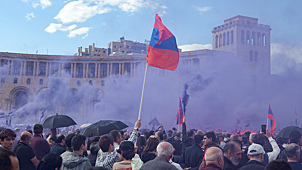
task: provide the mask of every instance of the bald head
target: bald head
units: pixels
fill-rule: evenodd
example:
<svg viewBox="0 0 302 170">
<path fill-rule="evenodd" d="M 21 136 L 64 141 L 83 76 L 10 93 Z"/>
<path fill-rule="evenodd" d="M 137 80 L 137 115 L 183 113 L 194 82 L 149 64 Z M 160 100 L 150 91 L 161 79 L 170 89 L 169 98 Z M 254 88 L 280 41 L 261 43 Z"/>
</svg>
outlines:
<svg viewBox="0 0 302 170">
<path fill-rule="evenodd" d="M 208 161 L 216 161 L 218 158 L 219 157 L 223 158 L 223 154 L 221 150 L 222 149 L 220 149 L 217 147 L 209 147 L 211 148 L 207 149 L 207 151 L 205 155 L 205 160 Z"/>
<path fill-rule="evenodd" d="M 162 157 L 168 160 L 171 158 L 172 158 L 172 154 L 173 154 L 174 150 L 173 146 L 170 143 L 166 142 L 161 142 L 157 147 L 157 153 L 159 157 Z"/>
<path fill-rule="evenodd" d="M 29 144 L 32 138 L 32 134 L 30 132 L 26 131 L 25 131 L 23 132 L 22 132 L 20 137 L 20 141 L 25 143 L 28 144 Z"/>
</svg>

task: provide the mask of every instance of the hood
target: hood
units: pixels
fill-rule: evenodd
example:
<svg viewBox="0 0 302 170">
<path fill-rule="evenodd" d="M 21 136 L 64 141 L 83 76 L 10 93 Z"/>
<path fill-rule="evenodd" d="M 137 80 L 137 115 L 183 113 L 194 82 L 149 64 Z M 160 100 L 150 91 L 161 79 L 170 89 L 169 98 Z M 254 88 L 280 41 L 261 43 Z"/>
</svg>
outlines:
<svg viewBox="0 0 302 170">
<path fill-rule="evenodd" d="M 73 169 L 74 168 L 80 164 L 88 160 L 88 161 L 90 160 L 82 155 L 72 152 L 71 154 L 70 152 L 70 154 L 63 157 L 63 160 L 62 165 L 67 168 L 69 169 Z"/>
</svg>

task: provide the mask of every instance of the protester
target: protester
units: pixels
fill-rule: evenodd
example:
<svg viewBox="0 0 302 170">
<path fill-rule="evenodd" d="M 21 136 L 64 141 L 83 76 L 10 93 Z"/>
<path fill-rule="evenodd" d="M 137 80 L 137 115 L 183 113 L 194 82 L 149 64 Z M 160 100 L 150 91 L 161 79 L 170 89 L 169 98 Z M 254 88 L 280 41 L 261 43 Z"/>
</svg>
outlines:
<svg viewBox="0 0 302 170">
<path fill-rule="evenodd" d="M 164 141 L 163 137 L 164 139 L 163 134 L 161 131 L 157 131 L 155 134 L 155 137 L 159 140 L 159 144 L 160 143 Z"/>
<path fill-rule="evenodd" d="M 95 166 L 96 160 L 97 158 L 98 152 L 100 149 L 98 142 L 99 141 L 93 141 L 90 145 L 89 151 L 90 149 L 90 154 L 88 154 L 87 158 L 89 159 L 92 166 Z M 98 139 L 100 138 L 95 138 Z"/>
<path fill-rule="evenodd" d="M 154 159 L 144 164 L 141 168 L 141 170 L 178 170 L 175 166 L 169 163 L 169 161 L 173 156 L 173 147 L 170 143 L 166 142 L 163 142 L 158 145 L 156 150 L 157 152 L 157 157 Z"/>
<path fill-rule="evenodd" d="M 294 143 L 292 143 L 288 145 L 285 150 L 285 154 L 287 158 L 289 164 L 292 166 L 293 170 L 302 170 L 302 166 L 300 162 L 297 162 L 300 160 L 301 152 L 300 154 L 300 149 L 298 145 Z"/>
<path fill-rule="evenodd" d="M 87 168 L 91 167 L 91 165 L 89 160 L 87 157 L 83 156 L 83 153 L 87 150 L 87 146 L 86 137 L 82 135 L 77 135 L 73 137 L 71 141 L 71 145 L 73 150 L 73 152 L 63 157 L 62 168 L 62 170 L 66 170 L 70 169 L 79 170 L 87 169 Z"/>
<path fill-rule="evenodd" d="M 5 129 L 1 131 L 0 134 L 0 141 L 1 145 L 0 149 L 2 149 L 11 150 L 13 147 L 16 136 L 15 132 L 13 130 L 9 129 Z"/>
<path fill-rule="evenodd" d="M 266 165 L 265 170 L 292 170 L 292 169 L 291 165 L 287 162 L 283 160 L 274 160 L 272 161 Z"/>
<path fill-rule="evenodd" d="M 67 155 L 73 152 L 73 150 L 71 146 L 71 141 L 74 136 L 75 136 L 77 135 L 73 133 L 66 136 L 65 144 L 66 146 L 66 151 L 60 155 L 62 158 Z"/>
<path fill-rule="evenodd" d="M 50 147 L 48 143 L 45 139 L 44 140 L 42 135 L 43 131 L 43 126 L 40 124 L 35 124 L 33 129 L 34 131 L 34 136 L 31 141 L 31 145 L 30 145 L 33 149 L 36 156 L 39 161 L 41 161 L 44 156 L 50 152 Z"/>
<path fill-rule="evenodd" d="M 51 153 L 50 153 L 46 155 L 42 158 L 42 160 L 39 164 L 37 168 L 37 170 L 59 170 L 61 169 L 62 161 L 62 157 L 59 156 L 59 155 Z"/>
<path fill-rule="evenodd" d="M 174 155 L 181 155 L 182 147 L 182 143 L 180 139 L 181 139 L 181 135 L 178 133 L 177 133 L 173 135 L 174 137 L 174 141 L 172 142 L 171 143 L 175 150 L 174 151 Z"/>
<path fill-rule="evenodd" d="M 143 162 L 144 163 L 149 162 L 147 161 L 153 160 L 156 156 L 155 151 L 156 153 L 156 149 L 159 143 L 158 139 L 154 137 L 150 136 L 146 143 L 146 147 L 144 148 L 143 153 L 141 159 Z"/>
<path fill-rule="evenodd" d="M 204 136 L 202 135 L 195 135 L 194 138 L 194 144 L 186 149 L 181 157 L 180 162 L 180 166 L 181 164 L 182 168 L 186 168 L 190 167 L 192 170 L 197 169 L 200 165 L 203 159 L 204 155 L 204 151 L 201 147 L 203 146 L 203 140 Z"/>
<path fill-rule="evenodd" d="M 29 145 L 31 142 L 32 138 L 32 134 L 26 131 L 25 131 L 21 133 L 20 140 L 16 146 L 13 151 L 16 155 L 18 159 L 19 163 L 20 170 L 35 170 L 38 165 L 39 161 L 36 156 L 33 150 Z"/>
<path fill-rule="evenodd" d="M 19 170 L 19 163 L 17 158 L 15 154 L 12 152 L 6 149 L 0 149 L 0 170 Z"/>
<path fill-rule="evenodd" d="M 248 149 L 248 157 L 250 160 L 242 167 L 238 170 L 263 170 L 265 169 L 265 165 L 261 162 L 263 162 L 263 156 L 265 152 L 262 146 L 254 143 L 255 144 L 250 145 Z"/>
<path fill-rule="evenodd" d="M 136 143 L 137 149 L 137 153 L 141 158 L 142 154 L 142 153 L 146 145 L 146 140 L 144 136 L 139 136 Z"/>
<path fill-rule="evenodd" d="M 134 144 L 132 142 L 128 141 L 123 141 L 120 145 L 120 147 L 117 151 L 119 155 L 121 162 L 115 162 L 112 169 L 115 170 L 123 169 L 132 170 L 131 160 L 134 156 L 135 155 Z"/>
<path fill-rule="evenodd" d="M 229 141 L 225 146 L 223 150 L 224 152 L 224 165 L 223 170 L 234 170 L 238 169 L 237 165 L 239 164 L 239 160 L 241 159 L 241 153 L 242 153 L 240 145 L 236 142 L 232 141 Z"/>
<path fill-rule="evenodd" d="M 219 146 L 215 144 L 216 138 L 216 136 L 214 132 L 212 131 L 205 133 L 203 140 L 203 143 L 206 148 L 213 147 L 219 147 Z"/>
<path fill-rule="evenodd" d="M 290 134 L 289 139 L 290 141 L 289 142 L 290 144 L 293 143 L 297 144 L 298 146 L 301 145 L 301 133 L 297 131 L 292 131 Z M 281 159 L 287 161 L 287 158 L 285 154 L 285 150 L 284 149 L 282 153 L 281 151 L 280 157 Z M 299 162 L 302 163 L 302 159 L 300 155 L 300 157 Z M 300 152 L 301 154 L 301 150 L 300 148 Z"/>
<path fill-rule="evenodd" d="M 192 129 L 188 130 L 188 131 L 187 133 L 186 128 L 185 117 L 182 124 L 182 143 L 181 141 L 182 146 L 181 153 L 183 153 L 185 149 L 193 145 L 194 143 L 193 136 L 194 138 L 194 131 Z"/>
<path fill-rule="evenodd" d="M 61 134 L 60 133 L 57 137 L 55 145 L 51 147 L 50 152 L 51 153 L 60 155 L 66 151 L 65 139 L 65 135 Z"/>
<path fill-rule="evenodd" d="M 203 170 L 221 170 L 224 166 L 223 153 L 220 148 L 214 147 L 210 147 L 205 154 L 205 167 L 201 167 L 198 169 Z"/>
</svg>

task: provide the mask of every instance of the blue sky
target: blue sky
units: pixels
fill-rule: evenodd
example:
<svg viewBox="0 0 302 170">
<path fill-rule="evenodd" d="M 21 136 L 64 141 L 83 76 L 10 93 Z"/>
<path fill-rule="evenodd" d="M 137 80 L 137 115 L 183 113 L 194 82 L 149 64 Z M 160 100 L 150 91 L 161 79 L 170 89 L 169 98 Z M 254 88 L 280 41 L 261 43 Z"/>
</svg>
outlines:
<svg viewBox="0 0 302 170">
<path fill-rule="evenodd" d="M 274 45 L 285 46 L 296 49 L 300 53 L 301 39 L 302 37 L 300 33 L 302 17 L 301 11 L 302 1 L 300 0 L 283 1 L 267 0 L 219 0 L 154 0 L 44 0 L 7 0 L 2 2 L 0 9 L 0 18 L 1 22 L 0 33 L 0 52 L 32 53 L 45 54 L 72 55 L 75 54 L 80 46 L 87 48 L 89 44 L 96 43 L 97 47 L 107 48 L 107 44 L 112 41 L 116 41 L 123 36 L 128 40 L 136 40 L 143 43 L 146 39 L 150 39 L 156 12 L 160 15 L 164 24 L 175 35 L 178 45 L 186 49 L 194 49 L 211 48 L 212 40 L 212 35 L 211 31 L 215 26 L 222 25 L 225 19 L 238 15 L 242 15 L 259 18 L 259 23 L 270 25 L 272 29 L 271 34 L 271 43 Z"/>
</svg>

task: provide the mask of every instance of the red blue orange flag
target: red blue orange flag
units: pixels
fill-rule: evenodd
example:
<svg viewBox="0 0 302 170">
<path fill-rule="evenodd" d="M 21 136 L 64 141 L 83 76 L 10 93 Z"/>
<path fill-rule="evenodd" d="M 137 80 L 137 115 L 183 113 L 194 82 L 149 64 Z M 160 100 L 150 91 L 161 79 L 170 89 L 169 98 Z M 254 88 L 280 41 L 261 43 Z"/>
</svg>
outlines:
<svg viewBox="0 0 302 170">
<path fill-rule="evenodd" d="M 155 22 L 151 38 L 150 43 L 148 47 L 147 61 L 148 65 L 163 69 L 165 69 L 173 71 L 177 68 L 179 60 L 179 52 L 177 47 L 176 40 L 174 36 L 163 24 L 160 17 L 156 14 L 155 18 Z"/>
<path fill-rule="evenodd" d="M 178 124 L 176 125 L 181 125 L 183 122 L 184 117 L 185 117 L 183 113 L 182 108 L 181 98 L 179 98 L 179 107 L 177 115 L 177 119 L 176 117 L 177 121 L 176 123 Z"/>
<path fill-rule="evenodd" d="M 268 117 L 270 125 L 270 128 L 271 134 L 274 134 L 274 132 L 276 128 L 276 122 L 271 108 L 269 104 Z"/>
</svg>

